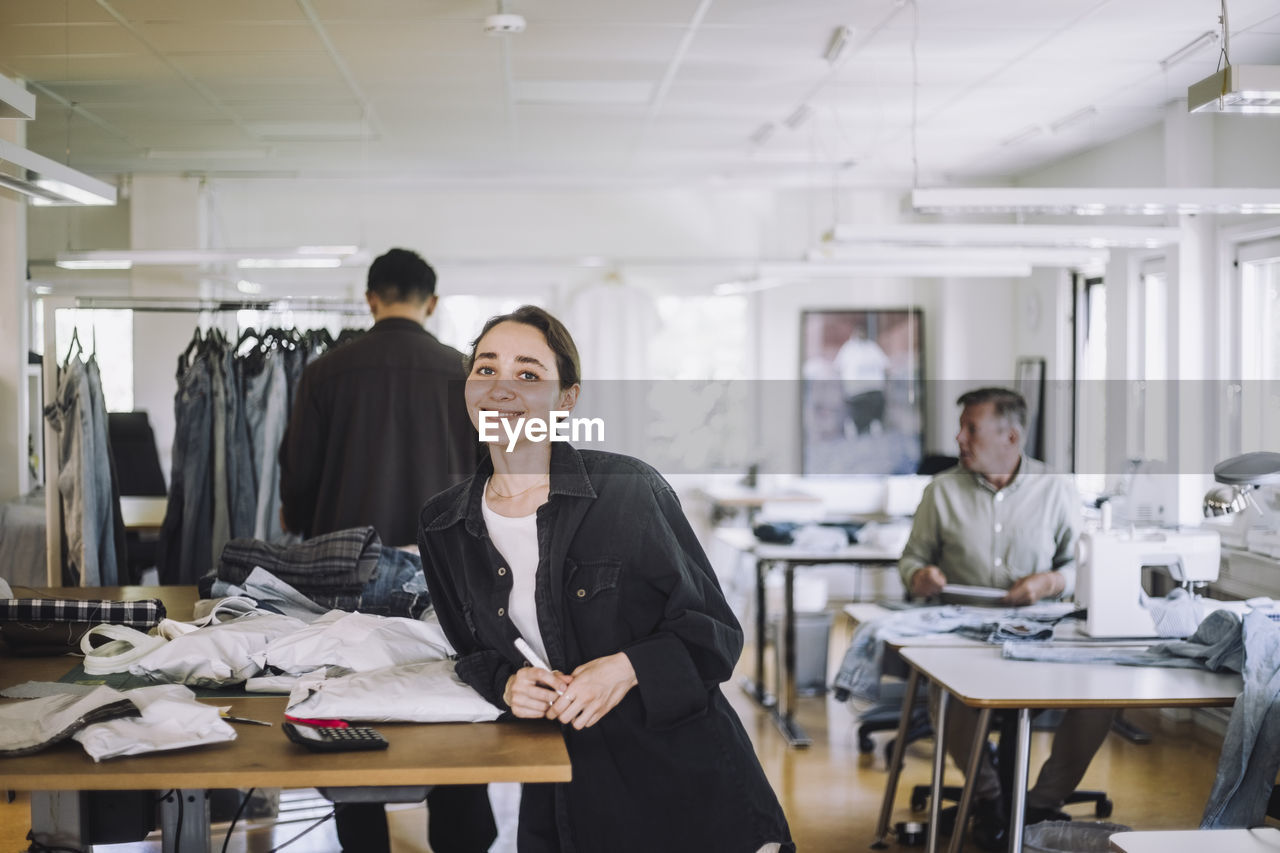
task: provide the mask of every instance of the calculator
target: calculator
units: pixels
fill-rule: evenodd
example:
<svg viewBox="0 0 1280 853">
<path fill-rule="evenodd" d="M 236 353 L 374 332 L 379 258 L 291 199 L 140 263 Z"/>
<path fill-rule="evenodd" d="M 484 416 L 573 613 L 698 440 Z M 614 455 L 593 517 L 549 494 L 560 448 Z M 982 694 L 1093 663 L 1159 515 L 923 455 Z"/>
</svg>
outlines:
<svg viewBox="0 0 1280 853">
<path fill-rule="evenodd" d="M 389 743 L 377 730 L 367 727 L 315 727 L 284 722 L 283 727 L 284 731 L 291 740 L 313 751 L 324 752 L 387 749 Z"/>
</svg>

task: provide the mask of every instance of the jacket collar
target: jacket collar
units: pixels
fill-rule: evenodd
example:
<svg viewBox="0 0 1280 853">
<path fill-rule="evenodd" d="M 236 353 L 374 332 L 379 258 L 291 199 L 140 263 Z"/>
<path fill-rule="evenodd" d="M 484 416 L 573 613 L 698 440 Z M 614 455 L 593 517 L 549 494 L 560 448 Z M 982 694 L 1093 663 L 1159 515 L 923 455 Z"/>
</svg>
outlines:
<svg viewBox="0 0 1280 853">
<path fill-rule="evenodd" d="M 369 330 L 369 332 L 402 331 L 410 330 L 420 332 L 424 334 L 430 334 L 425 327 L 411 319 L 400 317 L 389 317 L 376 322 Z"/>
<path fill-rule="evenodd" d="M 478 538 L 484 529 L 483 518 L 483 492 L 486 482 L 494 471 L 491 456 L 485 455 L 473 476 L 458 493 L 452 504 L 435 520 L 426 525 L 428 530 L 440 530 L 464 521 L 467 531 Z M 553 442 L 551 455 L 549 499 L 559 496 L 593 499 L 597 497 L 581 453 L 566 442 Z"/>
</svg>

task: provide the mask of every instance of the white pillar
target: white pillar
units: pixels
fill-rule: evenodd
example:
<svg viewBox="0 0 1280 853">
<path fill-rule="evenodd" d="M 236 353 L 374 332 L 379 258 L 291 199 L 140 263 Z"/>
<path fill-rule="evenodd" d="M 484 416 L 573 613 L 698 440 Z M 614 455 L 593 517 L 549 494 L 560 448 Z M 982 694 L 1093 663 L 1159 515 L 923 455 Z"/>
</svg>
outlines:
<svg viewBox="0 0 1280 853">
<path fill-rule="evenodd" d="M 1208 379 L 1216 375 L 1217 352 L 1211 352 L 1217 320 L 1217 300 L 1212 296 L 1217 270 L 1216 214 L 1178 215 L 1180 234 L 1178 249 L 1168 261 L 1168 303 L 1170 310 L 1170 363 L 1177 381 L 1170 446 L 1175 449 L 1177 489 L 1177 513 L 1173 521 L 1184 524 L 1197 524 L 1201 517 L 1201 502 L 1206 487 L 1212 483 L 1208 456 L 1217 436 L 1205 413 L 1217 410 L 1218 400 Z M 1187 114 L 1185 101 L 1173 101 L 1166 107 L 1164 127 L 1166 181 L 1170 187 L 1189 186 L 1209 187 L 1214 184 L 1214 117 Z"/>
<path fill-rule="evenodd" d="M 25 366 L 28 346 L 27 325 L 24 321 L 26 306 L 26 201 L 0 195 L 0 500 L 9 500 L 28 490 L 27 461 L 27 410 Z M 0 138 L 22 145 L 25 141 L 25 125 L 21 119 L 0 119 Z"/>
<path fill-rule="evenodd" d="M 134 312 L 134 410 L 147 410 L 155 435 L 166 483 L 171 483 L 171 455 L 174 430 L 174 396 L 176 392 L 176 360 L 188 343 L 197 324 L 198 315 Z M 202 181 L 193 178 L 134 175 L 131 182 L 130 213 L 131 249 L 187 249 L 204 247 L 205 226 L 202 199 Z M 194 298 L 201 295 L 199 281 L 190 279 L 190 271 L 181 267 L 136 267 L 132 272 L 132 295 L 136 297 Z"/>
</svg>

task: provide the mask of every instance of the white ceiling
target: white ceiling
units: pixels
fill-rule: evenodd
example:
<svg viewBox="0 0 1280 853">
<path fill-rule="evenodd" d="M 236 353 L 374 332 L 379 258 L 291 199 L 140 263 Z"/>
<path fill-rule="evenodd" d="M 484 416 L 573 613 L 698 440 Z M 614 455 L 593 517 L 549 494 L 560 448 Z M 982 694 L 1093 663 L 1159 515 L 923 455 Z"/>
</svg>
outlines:
<svg viewBox="0 0 1280 853">
<path fill-rule="evenodd" d="M 1213 43 L 1166 71 L 1160 61 L 1218 25 L 1219 0 L 777 0 L 509 0 L 503 6 L 528 20 L 524 34 L 491 38 L 481 28 L 498 0 L 4 0 L 0 4 L 0 73 L 27 80 L 38 96 L 38 116 L 28 127 L 27 146 L 90 173 L 173 172 L 219 175 L 381 174 L 452 184 L 581 185 L 719 180 L 772 183 L 845 181 L 887 186 L 985 180 L 1011 175 L 1159 121 L 1163 106 L 1216 67 L 1219 46 Z M 1280 4 L 1275 0 L 1229 0 L 1232 63 L 1280 63 Z M 834 67 L 822 57 L 835 28 L 853 28 L 853 49 Z M 806 102 L 812 117 L 793 131 L 781 122 Z M 769 122 L 778 126 L 766 142 L 753 145 L 752 134 Z"/>
</svg>

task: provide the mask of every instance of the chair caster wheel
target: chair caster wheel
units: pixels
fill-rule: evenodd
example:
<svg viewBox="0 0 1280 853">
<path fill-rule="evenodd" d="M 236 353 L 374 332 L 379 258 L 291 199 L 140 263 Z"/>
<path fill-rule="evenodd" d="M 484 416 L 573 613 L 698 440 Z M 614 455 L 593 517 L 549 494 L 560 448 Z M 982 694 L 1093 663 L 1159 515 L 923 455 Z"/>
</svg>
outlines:
<svg viewBox="0 0 1280 853">
<path fill-rule="evenodd" d="M 1113 802 L 1109 799 L 1105 799 L 1098 802 L 1095 807 L 1095 813 L 1097 817 L 1102 818 L 1110 817 L 1113 811 Z"/>
</svg>

